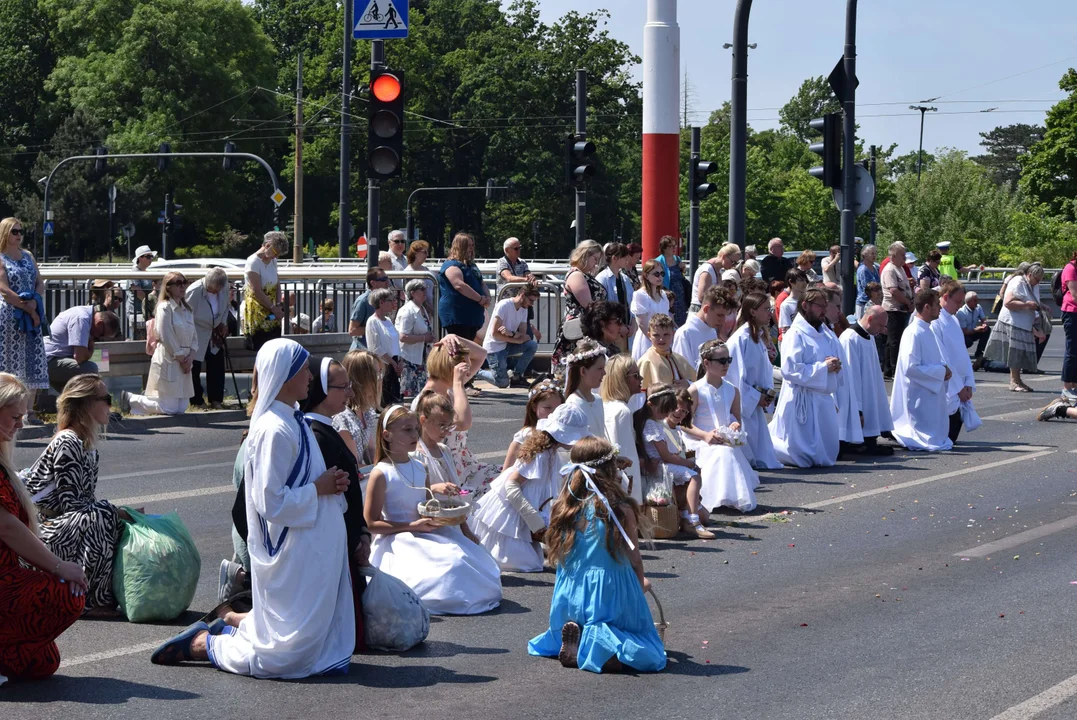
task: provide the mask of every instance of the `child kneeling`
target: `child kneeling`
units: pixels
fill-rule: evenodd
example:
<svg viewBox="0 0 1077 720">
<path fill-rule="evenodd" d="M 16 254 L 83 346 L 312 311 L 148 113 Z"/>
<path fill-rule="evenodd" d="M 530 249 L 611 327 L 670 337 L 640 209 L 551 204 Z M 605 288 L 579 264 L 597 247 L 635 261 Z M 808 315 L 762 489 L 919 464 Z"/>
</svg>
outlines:
<svg viewBox="0 0 1077 720">
<path fill-rule="evenodd" d="M 627 666 L 638 671 L 659 671 L 666 666 L 666 656 L 644 594 L 651 587 L 644 575 L 640 553 L 632 538 L 637 537 L 638 506 L 621 487 L 615 448 L 604 440 L 588 436 L 573 446 L 570 464 L 561 469 L 569 481 L 556 500 L 546 536 L 548 558 L 558 567 L 547 632 L 529 641 L 529 654 L 558 658 L 563 666 L 597 672 L 615 672 Z"/>
<path fill-rule="evenodd" d="M 492 555 L 504 572 L 542 572 L 544 563 L 541 545 L 552 511 L 552 502 L 561 489 L 560 465 L 557 450 L 570 447 L 589 434 L 589 418 L 579 407 L 565 404 L 557 407 L 549 417 L 539 421 L 524 442 L 514 465 L 503 472 L 493 483 L 490 490 L 478 503 L 478 508 L 470 520 L 479 541 Z"/>
</svg>

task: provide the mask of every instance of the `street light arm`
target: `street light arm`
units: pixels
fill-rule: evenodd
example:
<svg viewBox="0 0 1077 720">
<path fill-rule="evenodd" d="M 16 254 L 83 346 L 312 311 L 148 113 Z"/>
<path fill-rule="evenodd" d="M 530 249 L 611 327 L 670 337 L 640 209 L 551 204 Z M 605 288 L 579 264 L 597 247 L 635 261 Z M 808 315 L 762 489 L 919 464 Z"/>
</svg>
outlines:
<svg viewBox="0 0 1077 720">
<path fill-rule="evenodd" d="M 442 191 L 475 190 L 508 189 L 508 186 L 457 186 L 435 187 L 423 187 L 417 188 L 410 193 L 406 203 L 406 217 L 408 220 L 408 240 L 412 240 L 411 236 L 411 231 L 410 220 L 412 216 L 411 204 L 414 197 L 417 193 L 425 191 Z"/>
</svg>

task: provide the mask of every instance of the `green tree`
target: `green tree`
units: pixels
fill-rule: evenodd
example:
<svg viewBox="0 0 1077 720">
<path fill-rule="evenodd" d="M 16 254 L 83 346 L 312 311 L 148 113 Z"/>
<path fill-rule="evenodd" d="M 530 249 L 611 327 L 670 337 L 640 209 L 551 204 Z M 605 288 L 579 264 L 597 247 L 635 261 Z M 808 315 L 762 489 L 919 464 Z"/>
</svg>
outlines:
<svg viewBox="0 0 1077 720">
<path fill-rule="evenodd" d="M 818 132 L 810 128 L 809 124 L 812 119 L 819 118 L 826 114 L 840 111 L 841 107 L 828 82 L 822 75 L 804 80 L 795 96 L 779 110 L 781 126 L 803 142 L 819 136 Z"/>
<path fill-rule="evenodd" d="M 1015 188 L 1021 174 L 1021 164 L 1034 145 L 1043 138 L 1044 130 L 1043 126 L 1022 124 L 997 127 L 991 131 L 979 133 L 982 139 L 980 144 L 986 149 L 986 153 L 971 159 L 988 169 L 992 178 L 996 183 Z"/>
<path fill-rule="evenodd" d="M 1046 205 L 1051 213 L 1058 214 L 1071 221 L 1077 217 L 1077 154 L 1074 150 L 1077 146 L 1077 70 L 1070 68 L 1062 78 L 1058 86 L 1069 95 L 1048 110 L 1042 141 L 1034 145 L 1023 163 L 1023 171 L 1019 185 L 1033 206 Z"/>
</svg>

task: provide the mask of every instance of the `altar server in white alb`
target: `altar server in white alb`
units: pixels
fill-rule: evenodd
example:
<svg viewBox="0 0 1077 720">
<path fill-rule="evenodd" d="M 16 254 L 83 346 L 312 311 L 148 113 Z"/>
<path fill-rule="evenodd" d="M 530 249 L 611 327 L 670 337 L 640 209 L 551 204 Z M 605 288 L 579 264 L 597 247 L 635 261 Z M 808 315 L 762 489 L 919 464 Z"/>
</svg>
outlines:
<svg viewBox="0 0 1077 720">
<path fill-rule="evenodd" d="M 900 444 L 909 449 L 933 452 L 950 450 L 948 401 L 946 392 L 947 384 L 952 375 L 930 325 L 937 320 L 940 310 L 939 296 L 935 290 L 925 289 L 917 292 L 914 298 L 915 316 L 901 338 L 890 404 L 894 425 L 893 436 Z"/>
<path fill-rule="evenodd" d="M 229 624 L 197 622 L 155 651 L 152 662 L 172 665 L 185 660 L 209 660 L 215 667 L 228 672 L 260 678 L 295 679 L 318 675 L 347 674 L 355 644 L 355 618 L 344 511 L 347 504 L 342 494 L 349 484 L 347 473 L 333 468 L 327 470 L 316 439 L 296 404 L 306 398 L 310 379 L 307 350 L 290 339 L 274 339 L 262 346 L 256 358 L 257 396 L 248 439 L 248 458 L 244 473 L 251 567 L 253 610 L 243 616 L 228 614 Z"/>
<path fill-rule="evenodd" d="M 747 434 L 747 444 L 743 449 L 752 467 L 756 469 L 779 469 L 783 467 L 776 456 L 767 423 L 769 415 L 774 409 L 775 394 L 773 388 L 773 366 L 770 361 L 763 334 L 768 332 L 771 313 L 769 299 L 764 293 L 749 293 L 742 302 L 737 327 L 727 344 L 732 361 L 728 373 L 728 380 L 740 390 L 742 426 Z"/>
<path fill-rule="evenodd" d="M 860 405 L 860 415 L 865 446 L 862 452 L 867 455 L 888 456 L 893 454 L 893 448 L 888 445 L 878 445 L 878 438 L 881 434 L 893 430 L 893 425 L 875 338 L 886 328 L 888 318 L 886 311 L 880 306 L 876 305 L 865 309 L 858 322 L 843 332 L 839 339 L 847 357 L 852 382 L 856 384 Z"/>
<path fill-rule="evenodd" d="M 833 343 L 839 351 L 838 357 L 841 363 L 841 369 L 837 374 L 838 387 L 835 393 L 835 400 L 838 410 L 839 440 L 849 452 L 855 452 L 864 441 L 860 416 L 861 402 L 858 386 L 848 359 L 847 354 L 838 337 L 838 333 L 843 332 L 846 324 L 842 314 L 841 306 L 842 296 L 839 290 L 827 288 L 828 306 L 824 330 L 828 332 Z"/>
<path fill-rule="evenodd" d="M 956 314 L 965 302 L 965 288 L 958 280 L 944 280 L 939 289 L 941 307 L 938 319 L 931 323 L 931 329 L 936 338 L 946 364 L 951 369 L 952 375 L 946 386 L 947 411 L 949 415 L 948 437 L 955 446 L 963 426 L 970 431 L 977 429 L 982 422 L 972 406 L 972 397 L 975 391 L 974 370 L 964 342 L 964 335 Z"/>
<path fill-rule="evenodd" d="M 771 438 L 778 458 L 783 464 L 799 467 L 834 466 L 839 452 L 838 415 L 834 394 L 838 388 L 838 374 L 841 369 L 840 348 L 824 324 L 828 301 L 826 292 L 819 287 L 806 290 L 800 301 L 799 311 L 783 338 L 781 345 L 781 371 L 783 380 L 774 421 L 770 425 Z"/>
</svg>

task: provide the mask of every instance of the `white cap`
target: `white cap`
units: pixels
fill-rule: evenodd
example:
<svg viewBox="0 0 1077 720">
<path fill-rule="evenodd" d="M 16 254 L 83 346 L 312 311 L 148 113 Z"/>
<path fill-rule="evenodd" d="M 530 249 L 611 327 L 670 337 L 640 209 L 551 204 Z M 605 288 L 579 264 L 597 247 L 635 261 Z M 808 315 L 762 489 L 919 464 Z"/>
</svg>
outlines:
<svg viewBox="0 0 1077 720">
<path fill-rule="evenodd" d="M 728 280 L 739 283 L 741 280 L 741 275 L 737 270 L 733 269 L 728 269 L 723 272 L 721 278 L 723 282 Z"/>
<path fill-rule="evenodd" d="M 152 251 L 148 245 L 142 245 L 137 248 L 134 254 L 135 261 L 144 256 L 149 255 L 155 260 L 158 256 L 158 252 Z"/>
<path fill-rule="evenodd" d="M 948 249 L 952 243 L 949 241 L 944 241 L 946 240 L 936 243 L 936 247 L 941 250 L 944 249 Z"/>
<path fill-rule="evenodd" d="M 585 412 L 577 406 L 566 403 L 559 406 L 546 418 L 538 421 L 536 425 L 537 430 L 547 432 L 559 443 L 566 445 L 573 445 L 582 438 L 590 436 L 589 421 Z"/>
</svg>

